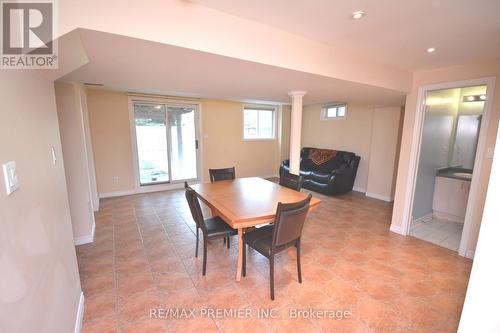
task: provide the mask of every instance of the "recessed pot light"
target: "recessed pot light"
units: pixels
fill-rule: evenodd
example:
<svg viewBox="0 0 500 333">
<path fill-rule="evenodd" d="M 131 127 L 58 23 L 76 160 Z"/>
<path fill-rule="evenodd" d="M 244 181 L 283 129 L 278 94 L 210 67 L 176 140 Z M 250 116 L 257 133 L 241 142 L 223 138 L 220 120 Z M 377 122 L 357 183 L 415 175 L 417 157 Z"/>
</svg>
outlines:
<svg viewBox="0 0 500 333">
<path fill-rule="evenodd" d="M 363 18 L 366 14 L 364 11 L 360 10 L 356 11 L 352 13 L 352 18 L 356 20 L 359 19 Z"/>
<path fill-rule="evenodd" d="M 436 51 L 437 50 L 433 47 L 428 48 L 427 51 L 426 49 L 427 53 L 432 53 Z"/>
</svg>

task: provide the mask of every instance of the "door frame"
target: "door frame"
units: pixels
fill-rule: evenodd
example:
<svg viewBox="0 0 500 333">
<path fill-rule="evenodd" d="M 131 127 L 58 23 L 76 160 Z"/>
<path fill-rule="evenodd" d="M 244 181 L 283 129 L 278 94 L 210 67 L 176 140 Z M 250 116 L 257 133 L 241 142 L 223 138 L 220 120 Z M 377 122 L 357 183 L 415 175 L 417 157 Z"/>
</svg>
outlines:
<svg viewBox="0 0 500 333">
<path fill-rule="evenodd" d="M 196 153 L 197 163 L 197 178 L 186 180 L 190 183 L 197 183 L 201 181 L 202 177 L 203 164 L 202 160 L 201 129 L 201 109 L 202 105 L 199 101 L 191 100 L 181 100 L 166 98 L 155 96 L 150 97 L 146 96 L 128 95 L 129 113 L 129 119 L 132 154 L 132 159 L 134 174 L 134 184 L 136 193 L 144 193 L 162 191 L 183 188 L 185 180 L 172 181 L 165 183 L 142 185 L 140 183 L 139 168 L 137 146 L 137 141 L 135 125 L 134 102 L 165 104 L 167 110 L 169 106 L 180 107 L 190 106 L 195 108 L 195 130 L 196 140 L 198 140 L 198 148 Z M 169 153 L 169 158 L 168 162 L 169 166 L 169 177 L 171 177 L 170 159 L 171 149 L 170 138 L 167 142 Z M 168 129 L 166 133 L 170 133 Z"/>
<path fill-rule="evenodd" d="M 419 86 L 418 90 L 417 103 L 411 146 L 408 180 L 406 188 L 403 218 L 401 229 L 403 235 L 407 236 L 410 230 L 412 218 L 413 205 L 420 153 L 425 111 L 425 100 L 427 92 L 431 91 L 484 85 L 487 87 L 486 96 L 477 147 L 469 195 L 462 234 L 458 254 L 461 256 L 472 258 L 474 252 L 468 252 L 467 249 L 470 237 L 474 208 L 476 205 L 479 192 L 479 187 L 486 150 L 487 131 L 490 123 L 490 118 L 495 86 L 495 77 L 486 77 L 482 78 Z"/>
</svg>

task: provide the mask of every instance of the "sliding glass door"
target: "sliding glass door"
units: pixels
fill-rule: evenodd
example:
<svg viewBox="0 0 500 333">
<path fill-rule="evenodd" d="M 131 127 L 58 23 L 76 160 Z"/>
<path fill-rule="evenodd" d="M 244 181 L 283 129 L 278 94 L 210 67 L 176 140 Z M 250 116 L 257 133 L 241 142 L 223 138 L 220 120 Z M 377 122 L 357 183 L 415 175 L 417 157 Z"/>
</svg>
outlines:
<svg viewBox="0 0 500 333">
<path fill-rule="evenodd" d="M 171 167 L 172 175 L 171 180 L 176 181 L 197 178 L 197 147 L 195 113 L 195 109 L 191 107 L 168 107 L 167 112 L 169 117 L 171 150 Z"/>
<path fill-rule="evenodd" d="M 156 104 L 134 103 L 135 126 L 139 175 L 139 184 L 144 185 L 169 182 L 170 178 L 169 165 L 169 160 L 167 136 L 166 109 L 164 105 Z"/>
<path fill-rule="evenodd" d="M 158 103 L 139 101 L 133 101 L 134 123 L 135 130 L 138 177 L 140 186 L 193 180 L 198 178 L 198 170 L 197 107 L 192 105 L 177 105 L 165 103 Z"/>
</svg>

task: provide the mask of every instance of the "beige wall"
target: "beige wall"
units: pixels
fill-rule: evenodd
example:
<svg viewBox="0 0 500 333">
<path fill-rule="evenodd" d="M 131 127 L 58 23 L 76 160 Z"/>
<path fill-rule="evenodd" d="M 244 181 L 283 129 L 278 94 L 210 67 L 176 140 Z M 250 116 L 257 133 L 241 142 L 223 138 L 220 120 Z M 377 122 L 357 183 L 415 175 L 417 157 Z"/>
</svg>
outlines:
<svg viewBox="0 0 500 333">
<path fill-rule="evenodd" d="M 281 134 L 283 145 L 279 145 L 278 139 L 267 141 L 243 141 L 243 103 L 226 101 L 203 99 L 199 101 L 201 105 L 201 139 L 203 175 L 203 180 L 208 181 L 208 169 L 232 166 L 236 166 L 237 177 L 260 176 L 270 176 L 277 175 L 281 158 L 288 151 L 289 121 L 289 107 L 284 107 L 283 115 L 285 126 Z M 126 191 L 131 191 L 135 190 L 134 172 L 129 115 L 128 97 L 125 93 L 99 89 L 87 89 L 87 97 L 99 193 L 104 194 Z"/>
<path fill-rule="evenodd" d="M 320 119 L 322 105 L 310 105 L 304 107 L 303 115 L 302 134 L 302 146 L 307 147 L 328 148 L 353 152 L 361 157 L 354 186 L 357 190 L 365 192 L 366 190 L 368 175 L 368 165 L 370 153 L 371 131 L 373 116 L 373 110 L 364 106 L 348 105 L 348 113 L 345 120 L 328 120 L 324 121 Z"/>
<path fill-rule="evenodd" d="M 130 128 L 128 98 L 126 94 L 112 91 L 96 89 L 87 89 L 87 101 L 96 169 L 96 174 L 98 189 L 99 193 L 117 192 L 131 190 L 135 188 Z"/>
<path fill-rule="evenodd" d="M 239 102 L 235 102 L 212 100 L 202 100 L 201 114 L 202 124 L 201 128 L 203 144 L 202 150 L 203 156 L 203 169 L 204 181 L 208 180 L 208 168 L 221 168 L 229 166 L 235 166 L 237 177 L 262 176 L 272 176 L 278 174 L 278 169 L 276 165 L 276 156 L 279 156 L 278 140 L 265 140 L 243 141 L 243 104 Z"/>
<path fill-rule="evenodd" d="M 304 107 L 303 122 L 302 146 L 324 147 L 352 151 L 361 156 L 355 187 L 359 190 L 385 200 L 392 200 L 393 194 L 394 172 L 400 122 L 400 108 L 382 108 L 374 109 L 366 107 L 349 105 L 347 120 L 327 121 L 320 121 L 320 105 L 312 105 Z M 208 169 L 235 166 L 238 177 L 277 175 L 281 161 L 288 158 L 289 152 L 290 118 L 290 106 L 283 106 L 277 117 L 276 141 L 246 141 L 242 139 L 243 103 L 218 100 L 201 99 L 201 138 L 203 181 L 208 181 Z M 128 96 L 124 93 L 101 89 L 87 89 L 87 95 L 99 193 L 108 194 L 134 191 L 135 187 L 129 116 Z M 371 182 L 369 180 L 369 164 L 373 165 Z"/>
<path fill-rule="evenodd" d="M 410 152 L 415 120 L 418 88 L 423 85 L 480 78 L 491 76 L 498 77 L 500 74 L 500 60 L 496 61 L 448 67 L 434 70 L 416 72 L 414 75 L 411 93 L 407 95 L 400 156 L 396 188 L 396 196 L 393 213 L 392 222 L 394 229 L 400 228 L 402 224 L 406 190 L 409 174 Z M 473 224 L 471 232 L 471 240 L 466 251 L 474 251 L 476 246 L 478 233 L 485 199 L 485 194 L 487 189 L 492 160 L 487 158 L 485 153 L 480 178 L 480 183 L 477 201 L 474 209 L 473 220 Z M 488 129 L 487 130 L 487 147 L 494 147 L 497 129 L 500 116 L 500 84 L 497 82 L 492 103 L 492 110 Z"/>
<path fill-rule="evenodd" d="M 76 243 L 85 242 L 85 239 L 92 240 L 93 234 L 94 216 L 93 212 L 87 156 L 85 141 L 85 132 L 82 114 L 82 108 L 78 86 L 70 83 L 55 83 L 56 101 L 64 164 L 69 204 L 73 229 L 73 234 Z"/>
<path fill-rule="evenodd" d="M 0 163 L 16 161 L 20 188 L 10 196 L 6 196 L 2 176 L 0 180 L 0 219 L 1 223 L 0 242 L 0 332 L 36 332 L 59 333 L 73 332 L 81 290 L 74 246 L 59 132 L 53 82 L 40 77 L 42 71 L 2 70 L 0 76 L 1 119 L 0 124 Z M 51 146 L 55 148 L 58 159 L 56 165 L 52 165 Z"/>
<path fill-rule="evenodd" d="M 373 110 L 373 122 L 372 127 L 368 177 L 366 191 L 368 195 L 378 196 L 382 199 L 390 201 L 394 200 L 395 181 L 397 162 L 397 155 L 400 143 L 400 135 L 402 111 L 401 107 L 389 107 L 387 108 L 377 108 Z"/>
<path fill-rule="evenodd" d="M 310 147 L 329 148 L 354 152 L 361 158 L 354 186 L 356 190 L 369 193 L 374 196 L 386 200 L 391 200 L 392 194 L 394 167 L 397 149 L 398 135 L 401 107 L 373 109 L 369 107 L 353 105 L 348 105 L 348 112 L 345 120 L 320 120 L 322 105 L 310 105 L 304 107 L 302 130 L 302 147 Z"/>
</svg>

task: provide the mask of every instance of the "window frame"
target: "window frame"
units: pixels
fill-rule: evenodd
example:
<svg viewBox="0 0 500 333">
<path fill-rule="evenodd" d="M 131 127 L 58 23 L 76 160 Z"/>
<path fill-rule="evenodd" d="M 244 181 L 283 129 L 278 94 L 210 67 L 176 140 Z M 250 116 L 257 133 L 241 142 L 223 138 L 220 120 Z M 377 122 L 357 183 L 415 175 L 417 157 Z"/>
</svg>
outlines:
<svg viewBox="0 0 500 333">
<path fill-rule="evenodd" d="M 347 119 L 348 107 L 347 103 L 333 103 L 331 104 L 324 105 L 321 107 L 320 118 L 320 119 L 325 121 L 336 120 L 343 120 Z M 328 109 L 332 108 L 336 108 L 336 114 L 338 114 L 338 108 L 340 107 L 344 107 L 345 111 L 343 116 L 328 116 Z"/>
<path fill-rule="evenodd" d="M 275 141 L 276 139 L 277 116 L 278 106 L 273 105 L 257 104 L 245 104 L 242 109 L 242 141 Z M 272 137 L 260 138 L 245 138 L 245 110 L 255 110 L 268 111 L 272 111 L 273 115 L 272 120 L 273 118 L 272 131 Z"/>
<path fill-rule="evenodd" d="M 184 100 L 152 95 L 139 95 L 128 93 L 129 122 L 130 136 L 132 152 L 132 159 L 134 175 L 134 184 L 135 186 L 134 193 L 144 193 L 182 188 L 185 181 L 190 182 L 199 182 L 203 176 L 203 145 L 201 124 L 202 110 L 202 103 L 196 100 L 192 100 L 188 99 Z M 193 107 L 195 110 L 195 128 L 196 138 L 199 143 L 197 151 L 197 178 L 185 180 L 171 180 L 170 157 L 169 160 L 169 182 L 146 184 L 140 184 L 140 177 L 136 128 L 135 120 L 134 103 L 155 104 L 164 104 L 167 108 L 168 106 L 181 107 Z M 169 155 L 171 152 L 170 143 L 169 145 Z"/>
</svg>

